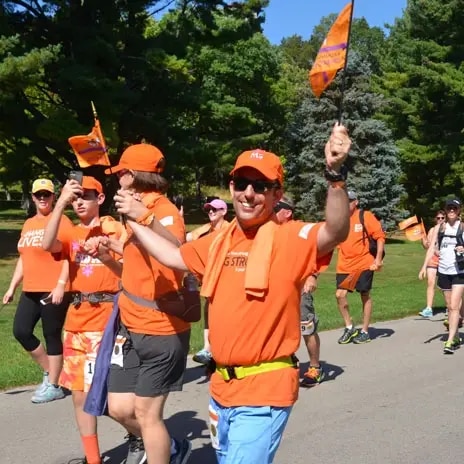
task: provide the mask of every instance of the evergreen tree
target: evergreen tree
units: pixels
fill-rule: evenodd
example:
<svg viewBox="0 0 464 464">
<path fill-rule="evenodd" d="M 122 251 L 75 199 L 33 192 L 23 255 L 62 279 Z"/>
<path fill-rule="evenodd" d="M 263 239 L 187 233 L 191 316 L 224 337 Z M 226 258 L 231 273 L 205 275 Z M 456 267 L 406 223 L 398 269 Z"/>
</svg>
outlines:
<svg viewBox="0 0 464 464">
<path fill-rule="evenodd" d="M 382 222 L 386 228 L 392 228 L 394 224 L 402 215 L 398 208 L 403 189 L 399 182 L 401 172 L 397 149 L 391 134 L 385 123 L 375 118 L 376 113 L 381 111 L 385 102 L 381 96 L 370 91 L 370 80 L 372 73 L 368 62 L 355 52 L 349 54 L 349 64 L 346 77 L 346 87 L 344 101 L 344 117 L 343 124 L 347 126 L 353 142 L 348 161 L 349 172 L 348 187 L 357 191 L 360 201 L 361 207 L 373 211 Z M 287 187 L 294 195 L 297 205 L 297 210 L 308 220 L 319 220 L 323 218 L 327 186 L 323 173 L 325 164 L 324 147 L 333 125 L 337 118 L 340 90 L 341 72 L 335 81 L 319 100 L 314 98 L 309 90 L 295 116 L 289 131 L 289 142 L 291 150 L 287 157 Z"/>
</svg>

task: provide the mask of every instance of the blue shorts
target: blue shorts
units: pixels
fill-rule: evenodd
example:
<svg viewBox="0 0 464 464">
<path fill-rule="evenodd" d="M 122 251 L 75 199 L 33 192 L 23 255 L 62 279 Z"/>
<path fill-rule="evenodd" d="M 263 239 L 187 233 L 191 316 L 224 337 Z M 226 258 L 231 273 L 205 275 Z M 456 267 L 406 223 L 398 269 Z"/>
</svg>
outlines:
<svg viewBox="0 0 464 464">
<path fill-rule="evenodd" d="M 245 406 L 224 408 L 211 398 L 209 409 L 210 432 L 212 445 L 216 450 L 217 459 L 219 464 L 272 464 L 275 455 L 279 445 L 292 408 L 287 406 L 282 408 L 269 406 L 253 407 Z"/>
</svg>

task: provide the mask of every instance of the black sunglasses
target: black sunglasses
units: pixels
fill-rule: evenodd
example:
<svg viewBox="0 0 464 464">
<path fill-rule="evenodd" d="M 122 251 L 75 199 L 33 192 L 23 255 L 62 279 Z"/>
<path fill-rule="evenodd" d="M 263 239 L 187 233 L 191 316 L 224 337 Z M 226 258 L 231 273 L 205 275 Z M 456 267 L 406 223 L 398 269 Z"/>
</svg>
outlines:
<svg viewBox="0 0 464 464">
<path fill-rule="evenodd" d="M 215 213 L 216 212 L 220 210 L 220 209 L 212 207 L 208 207 L 210 208 L 206 208 L 205 211 L 205 212 L 209 214 L 211 212 Z"/>
<path fill-rule="evenodd" d="M 233 178 L 234 188 L 235 190 L 240 192 L 246 190 L 249 185 L 251 185 L 255 193 L 262 194 L 271 189 L 280 187 L 280 184 L 276 182 L 272 182 L 260 180 L 253 180 L 245 178 Z"/>
<path fill-rule="evenodd" d="M 293 208 L 289 205 L 288 204 L 281 201 L 279 201 L 274 208 L 274 212 L 277 213 L 283 209 L 291 211 L 293 211 Z"/>
<path fill-rule="evenodd" d="M 443 220 L 446 218 L 443 216 L 437 216 L 436 219 L 439 220 Z"/>
<path fill-rule="evenodd" d="M 50 198 L 52 195 L 52 193 L 48 191 L 39 191 L 33 194 L 36 198 Z"/>
</svg>

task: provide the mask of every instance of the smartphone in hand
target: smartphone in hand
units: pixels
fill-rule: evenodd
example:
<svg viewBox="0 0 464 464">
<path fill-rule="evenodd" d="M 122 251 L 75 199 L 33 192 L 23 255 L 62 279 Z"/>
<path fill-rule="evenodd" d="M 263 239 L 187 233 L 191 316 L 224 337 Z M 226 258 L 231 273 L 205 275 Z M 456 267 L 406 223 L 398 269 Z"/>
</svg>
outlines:
<svg viewBox="0 0 464 464">
<path fill-rule="evenodd" d="M 73 170 L 69 172 L 69 174 L 68 178 L 71 180 L 75 180 L 81 185 L 82 185 L 83 177 L 83 172 L 81 171 Z"/>
<path fill-rule="evenodd" d="M 48 295 L 48 296 L 40 300 L 40 303 L 45 306 L 45 305 L 53 303 L 52 302 L 52 295 Z"/>
</svg>

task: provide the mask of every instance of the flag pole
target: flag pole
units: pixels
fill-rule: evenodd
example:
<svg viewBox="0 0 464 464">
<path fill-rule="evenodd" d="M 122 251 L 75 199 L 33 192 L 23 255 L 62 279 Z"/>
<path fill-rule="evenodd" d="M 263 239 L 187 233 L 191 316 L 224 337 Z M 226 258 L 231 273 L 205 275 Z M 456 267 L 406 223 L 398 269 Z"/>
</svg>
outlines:
<svg viewBox="0 0 464 464">
<path fill-rule="evenodd" d="M 352 6 L 350 14 L 350 18 L 349 25 L 347 42 L 346 51 L 346 57 L 344 65 L 341 86 L 341 91 L 340 102 L 338 110 L 338 123 L 340 124 L 342 123 L 344 107 L 344 96 L 346 84 L 346 74 L 348 63 L 348 58 L 349 48 L 351 36 L 351 31 L 355 2 L 355 0 L 351 0 Z"/>
</svg>

